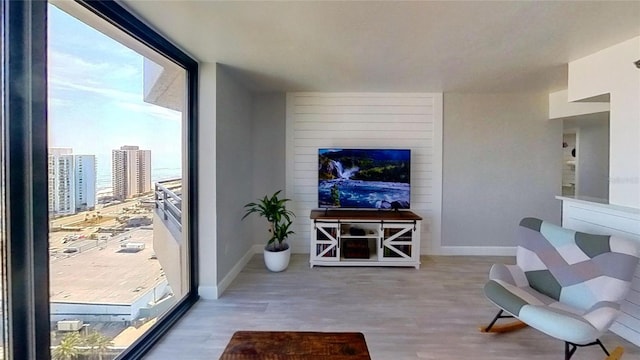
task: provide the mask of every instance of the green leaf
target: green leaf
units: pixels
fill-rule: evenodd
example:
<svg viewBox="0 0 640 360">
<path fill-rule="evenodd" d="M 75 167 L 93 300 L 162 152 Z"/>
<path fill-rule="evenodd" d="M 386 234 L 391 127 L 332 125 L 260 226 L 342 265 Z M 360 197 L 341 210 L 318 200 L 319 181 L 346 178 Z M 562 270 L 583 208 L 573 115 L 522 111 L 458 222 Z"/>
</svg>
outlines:
<svg viewBox="0 0 640 360">
<path fill-rule="evenodd" d="M 281 199 L 278 197 L 282 190 L 278 190 L 271 196 L 267 195 L 255 202 L 248 203 L 244 206 L 245 212 L 241 220 L 243 220 L 250 215 L 255 213 L 266 219 L 270 223 L 273 230 L 271 234 L 271 238 L 268 241 L 268 246 L 277 241 L 280 245 L 286 238 L 295 233 L 290 228 L 292 222 L 292 218 L 296 216 L 291 210 L 286 209 L 286 203 L 291 200 L 287 198 Z"/>
</svg>

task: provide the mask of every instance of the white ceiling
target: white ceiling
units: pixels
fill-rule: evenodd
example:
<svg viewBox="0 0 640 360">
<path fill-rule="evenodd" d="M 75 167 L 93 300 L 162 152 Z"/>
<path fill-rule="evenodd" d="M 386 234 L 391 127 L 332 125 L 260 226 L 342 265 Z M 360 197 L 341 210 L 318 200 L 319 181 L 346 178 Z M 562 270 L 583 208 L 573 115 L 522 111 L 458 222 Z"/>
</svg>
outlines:
<svg viewBox="0 0 640 360">
<path fill-rule="evenodd" d="M 436 2 L 302 1 L 298 2 L 194 1 L 147 1 L 121 0 L 124 5 L 199 61 L 224 64 L 254 91 L 335 91 L 468 92 L 556 91 L 567 87 L 567 63 L 628 39 L 640 35 L 640 1 L 622 2 Z"/>
</svg>

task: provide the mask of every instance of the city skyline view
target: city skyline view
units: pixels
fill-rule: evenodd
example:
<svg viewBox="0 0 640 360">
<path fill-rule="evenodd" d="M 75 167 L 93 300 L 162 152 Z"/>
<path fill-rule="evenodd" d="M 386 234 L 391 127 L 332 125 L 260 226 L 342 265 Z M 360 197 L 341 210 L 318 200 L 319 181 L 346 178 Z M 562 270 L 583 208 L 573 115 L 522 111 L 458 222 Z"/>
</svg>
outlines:
<svg viewBox="0 0 640 360">
<path fill-rule="evenodd" d="M 181 177 L 181 150 L 177 144 L 181 144 L 181 113 L 176 111 L 143 102 L 143 56 L 63 12 L 54 6 L 49 5 L 49 51 L 48 55 L 49 77 L 48 90 L 49 148 L 72 148 L 75 155 L 96 155 L 97 178 L 96 182 L 97 190 L 111 188 L 111 151 L 125 145 L 135 145 L 152 151 L 152 181 Z M 139 136 L 145 134 L 153 136 Z"/>
<path fill-rule="evenodd" d="M 183 113 L 170 109 L 182 109 L 185 70 L 172 62 L 164 61 L 161 55 L 74 2 L 48 4 L 47 30 L 48 150 L 48 208 L 49 325 L 52 359 L 114 359 L 131 346 L 184 297 L 187 291 L 188 248 L 182 233 L 182 205 Z M 163 180 L 162 187 L 154 184 Z"/>
<path fill-rule="evenodd" d="M 112 153 L 103 156 L 101 167 L 97 164 L 100 162 L 96 154 L 81 153 L 83 154 L 76 153 L 74 149 L 70 147 L 50 147 L 49 150 L 50 155 L 54 150 L 61 149 L 69 149 L 71 154 L 75 156 L 95 156 L 96 168 L 102 170 L 102 174 L 98 169 L 96 176 L 96 190 L 99 191 L 111 188 L 113 179 L 112 168 L 113 163 L 112 161 L 113 151 L 128 146 L 136 146 L 134 145 L 122 145 L 116 149 L 112 149 Z M 181 168 L 177 167 L 175 168 L 152 168 L 151 179 L 153 183 L 164 180 L 180 178 L 181 176 L 180 172 Z"/>
</svg>

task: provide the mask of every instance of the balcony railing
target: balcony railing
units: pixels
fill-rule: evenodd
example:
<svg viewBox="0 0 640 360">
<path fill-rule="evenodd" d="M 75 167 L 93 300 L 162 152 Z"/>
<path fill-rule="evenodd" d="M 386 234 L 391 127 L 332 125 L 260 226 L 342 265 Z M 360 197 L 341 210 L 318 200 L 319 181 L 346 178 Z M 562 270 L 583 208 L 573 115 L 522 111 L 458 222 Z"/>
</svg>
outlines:
<svg viewBox="0 0 640 360">
<path fill-rule="evenodd" d="M 155 183 L 155 206 L 160 216 L 162 216 L 165 221 L 168 221 L 175 225 L 181 232 L 182 230 L 181 220 L 182 216 L 181 208 L 182 204 L 181 193 L 181 179 L 175 179 L 167 180 Z"/>
</svg>

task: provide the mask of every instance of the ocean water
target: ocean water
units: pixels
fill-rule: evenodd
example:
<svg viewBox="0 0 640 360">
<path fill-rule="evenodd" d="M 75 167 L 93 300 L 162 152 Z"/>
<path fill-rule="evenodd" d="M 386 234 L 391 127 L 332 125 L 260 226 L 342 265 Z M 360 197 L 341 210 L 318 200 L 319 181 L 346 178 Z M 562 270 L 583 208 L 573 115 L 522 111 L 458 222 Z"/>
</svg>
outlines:
<svg viewBox="0 0 640 360">
<path fill-rule="evenodd" d="M 178 178 L 182 177 L 182 168 L 151 168 L 151 174 L 152 184 L 159 181 Z M 101 172 L 99 167 L 97 173 L 96 185 L 96 189 L 98 192 L 104 190 L 111 189 L 112 185 L 112 178 L 111 169 L 106 169 Z"/>
</svg>

